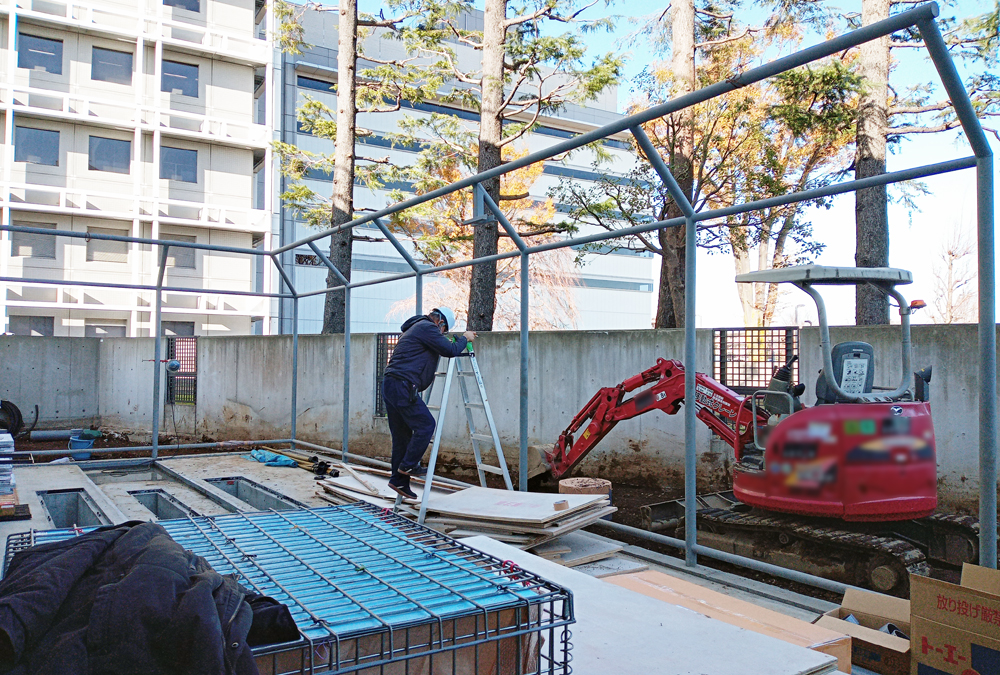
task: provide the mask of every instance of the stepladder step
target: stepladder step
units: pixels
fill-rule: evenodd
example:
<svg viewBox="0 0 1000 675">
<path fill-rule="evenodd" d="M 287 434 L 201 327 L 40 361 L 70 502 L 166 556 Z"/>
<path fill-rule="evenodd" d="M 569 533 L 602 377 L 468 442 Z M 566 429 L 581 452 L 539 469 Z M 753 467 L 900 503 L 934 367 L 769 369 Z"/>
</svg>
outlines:
<svg viewBox="0 0 1000 675">
<path fill-rule="evenodd" d="M 503 470 L 499 467 L 489 465 L 481 464 L 477 465 L 478 470 L 499 475 L 503 475 Z"/>
<path fill-rule="evenodd" d="M 474 433 L 470 435 L 474 440 L 488 442 L 493 442 L 494 439 L 491 435 Z"/>
<path fill-rule="evenodd" d="M 467 408 L 473 408 L 481 410 L 485 410 L 485 405 L 481 403 L 469 402 L 465 404 Z"/>
</svg>

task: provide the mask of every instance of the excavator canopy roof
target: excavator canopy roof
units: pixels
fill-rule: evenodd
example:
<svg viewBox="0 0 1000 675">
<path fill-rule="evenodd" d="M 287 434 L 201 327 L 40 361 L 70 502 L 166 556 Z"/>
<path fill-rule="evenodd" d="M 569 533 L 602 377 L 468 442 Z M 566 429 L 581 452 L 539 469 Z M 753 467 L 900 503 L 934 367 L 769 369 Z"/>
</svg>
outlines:
<svg viewBox="0 0 1000 675">
<path fill-rule="evenodd" d="M 751 283 L 755 282 L 772 283 L 822 284 L 831 285 L 853 285 L 872 282 L 893 285 L 912 284 L 912 274 L 906 270 L 884 267 L 876 268 L 838 267 L 814 265 L 804 265 L 758 271 L 737 275 L 735 281 L 739 283 Z"/>
</svg>

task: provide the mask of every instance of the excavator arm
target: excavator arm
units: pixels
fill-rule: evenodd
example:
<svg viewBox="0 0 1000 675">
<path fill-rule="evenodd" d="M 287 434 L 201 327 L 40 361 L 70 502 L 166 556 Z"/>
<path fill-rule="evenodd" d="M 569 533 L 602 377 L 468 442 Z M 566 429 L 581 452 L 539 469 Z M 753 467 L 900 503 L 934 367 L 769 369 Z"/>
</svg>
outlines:
<svg viewBox="0 0 1000 675">
<path fill-rule="evenodd" d="M 676 414 L 684 400 L 684 367 L 679 361 L 661 359 L 653 367 L 624 381 L 616 386 L 603 388 L 578 412 L 546 457 L 553 476 L 557 479 L 567 474 L 620 422 L 653 410 L 660 410 L 669 415 Z M 734 448 L 739 448 L 751 415 L 749 405 L 743 397 L 706 375 L 696 373 L 696 394 L 697 416 L 718 435 Z M 625 399 L 629 393 L 647 385 L 652 385 L 630 398 Z"/>
</svg>

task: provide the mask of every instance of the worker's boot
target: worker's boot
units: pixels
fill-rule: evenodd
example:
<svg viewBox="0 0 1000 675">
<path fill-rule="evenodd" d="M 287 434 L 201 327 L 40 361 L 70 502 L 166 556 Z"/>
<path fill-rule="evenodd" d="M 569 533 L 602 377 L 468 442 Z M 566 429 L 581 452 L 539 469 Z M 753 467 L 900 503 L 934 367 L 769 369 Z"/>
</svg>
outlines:
<svg viewBox="0 0 1000 675">
<path fill-rule="evenodd" d="M 405 499 L 417 500 L 417 495 L 411 489 L 409 485 L 409 478 L 407 475 L 398 473 L 391 477 L 388 482 L 388 487 Z"/>
</svg>

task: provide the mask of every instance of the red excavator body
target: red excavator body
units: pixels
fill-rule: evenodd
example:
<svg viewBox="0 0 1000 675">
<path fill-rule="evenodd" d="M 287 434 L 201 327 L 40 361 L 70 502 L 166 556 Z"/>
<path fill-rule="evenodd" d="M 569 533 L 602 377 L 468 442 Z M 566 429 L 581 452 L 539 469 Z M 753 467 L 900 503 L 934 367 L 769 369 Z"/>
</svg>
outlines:
<svg viewBox="0 0 1000 675">
<path fill-rule="evenodd" d="M 808 407 L 780 417 L 779 421 L 751 398 L 742 396 L 702 373 L 696 374 L 697 417 L 735 449 L 736 464 L 733 478 L 735 496 L 742 502 L 763 509 L 807 516 L 819 516 L 855 521 L 892 521 L 918 518 L 933 514 L 937 503 L 935 445 L 929 403 L 918 401 L 835 403 Z M 601 389 L 570 423 L 546 458 L 556 479 L 565 475 L 621 421 L 656 409 L 674 415 L 684 401 L 684 367 L 679 361 L 659 359 L 654 367 L 615 386 Z M 641 387 L 647 387 L 629 399 L 627 394 Z"/>
<path fill-rule="evenodd" d="M 735 496 L 744 503 L 764 509 L 800 515 L 828 517 L 852 521 L 890 521 L 922 518 L 934 512 L 937 501 L 935 446 L 929 404 L 925 402 L 898 402 L 894 403 L 841 403 L 814 406 L 789 415 L 769 431 L 761 465 L 757 466 L 738 447 L 733 482 Z"/>
</svg>

